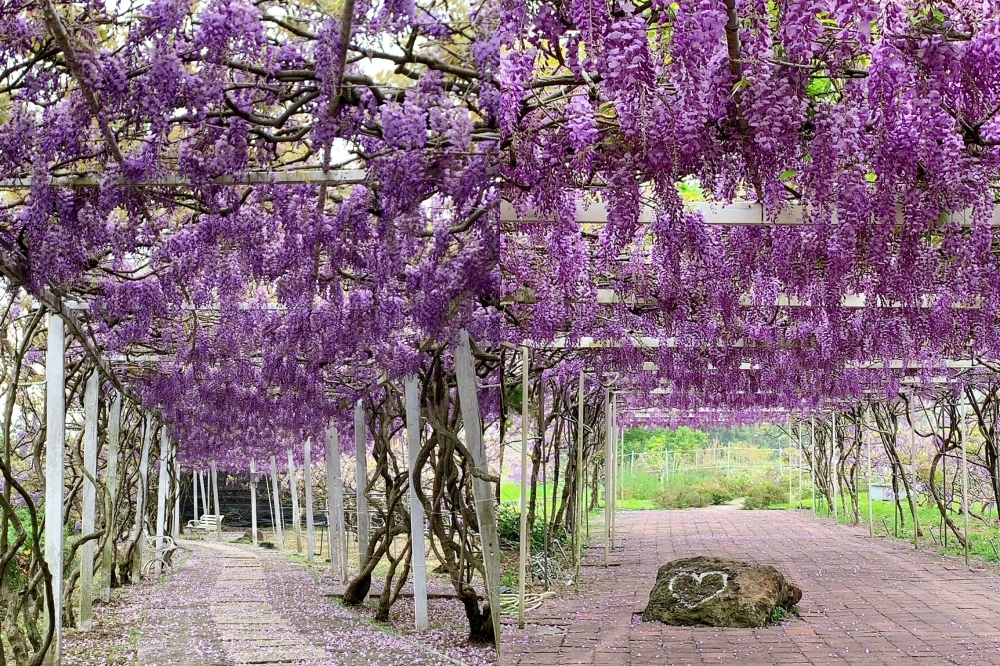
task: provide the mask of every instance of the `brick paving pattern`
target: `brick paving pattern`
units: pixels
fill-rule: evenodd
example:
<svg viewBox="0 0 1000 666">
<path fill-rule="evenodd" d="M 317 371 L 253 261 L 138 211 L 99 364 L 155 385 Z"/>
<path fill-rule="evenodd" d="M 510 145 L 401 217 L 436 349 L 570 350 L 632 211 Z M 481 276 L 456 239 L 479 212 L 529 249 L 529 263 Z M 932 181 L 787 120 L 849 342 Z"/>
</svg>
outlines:
<svg viewBox="0 0 1000 666">
<path fill-rule="evenodd" d="M 577 664 L 612 666 L 735 664 L 742 666 L 782 665 L 845 666 L 971 664 L 1000 664 L 1000 577 L 989 572 L 966 570 L 961 560 L 914 549 L 901 540 L 869 539 L 866 530 L 839 525 L 806 512 L 778 511 L 744 511 L 728 507 L 693 510 L 624 512 L 619 515 L 618 540 L 611 559 L 614 566 L 603 568 L 603 546 L 588 548 L 580 594 L 568 592 L 529 613 L 524 631 L 509 623 L 504 625 L 502 659 L 504 666 L 551 666 Z M 763 629 L 687 628 L 639 621 L 659 566 L 669 560 L 696 555 L 716 555 L 774 565 L 804 589 L 799 618 Z"/>
<path fill-rule="evenodd" d="M 230 666 L 284 664 L 307 666 L 453 666 L 456 662 L 430 648 L 384 631 L 323 596 L 323 588 L 304 568 L 278 553 L 227 543 L 185 540 L 177 543 L 189 553 L 183 565 L 159 583 L 149 603 L 139 636 L 137 666 Z"/>
</svg>

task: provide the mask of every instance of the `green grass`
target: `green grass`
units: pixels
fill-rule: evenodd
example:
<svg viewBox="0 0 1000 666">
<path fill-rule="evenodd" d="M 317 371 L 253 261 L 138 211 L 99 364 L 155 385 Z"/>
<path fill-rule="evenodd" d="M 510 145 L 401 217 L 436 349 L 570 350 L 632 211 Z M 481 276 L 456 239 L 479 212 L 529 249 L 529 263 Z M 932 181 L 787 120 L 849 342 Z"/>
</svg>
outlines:
<svg viewBox="0 0 1000 666">
<path fill-rule="evenodd" d="M 500 497 L 501 501 L 520 501 L 520 484 L 512 482 L 501 482 Z M 552 483 L 542 484 L 538 483 L 536 492 L 537 494 L 536 501 L 540 502 L 543 496 L 543 491 L 551 504 Z M 530 485 L 528 491 L 528 497 L 530 502 Z"/>
<path fill-rule="evenodd" d="M 946 547 L 942 538 L 941 517 L 936 506 L 926 506 L 924 497 L 918 498 L 917 513 L 921 533 L 917 542 L 921 548 L 932 549 L 940 554 L 963 556 L 965 551 L 949 530 Z M 885 536 L 913 542 L 913 530 L 909 504 L 905 499 L 902 503 L 904 515 L 904 522 L 894 523 L 895 505 L 892 501 L 872 501 L 872 519 L 873 533 L 878 536 Z M 985 523 L 971 516 L 969 517 L 970 555 L 988 562 L 1000 562 L 1000 525 L 993 522 Z M 869 521 L 867 493 L 859 493 L 860 517 L 859 526 L 866 529 Z M 838 497 L 838 523 L 851 524 L 851 515 L 845 515 L 844 507 Z M 820 516 L 831 518 L 826 502 L 817 497 L 817 509 Z M 961 533 L 963 527 L 963 516 L 956 511 L 948 514 Z M 811 509 L 811 497 L 804 497 L 802 505 L 807 510 Z M 975 504 L 970 511 L 975 514 L 981 512 L 981 505 Z M 797 507 L 799 502 L 793 502 L 793 506 Z M 789 508 L 786 503 L 780 507 Z"/>
</svg>

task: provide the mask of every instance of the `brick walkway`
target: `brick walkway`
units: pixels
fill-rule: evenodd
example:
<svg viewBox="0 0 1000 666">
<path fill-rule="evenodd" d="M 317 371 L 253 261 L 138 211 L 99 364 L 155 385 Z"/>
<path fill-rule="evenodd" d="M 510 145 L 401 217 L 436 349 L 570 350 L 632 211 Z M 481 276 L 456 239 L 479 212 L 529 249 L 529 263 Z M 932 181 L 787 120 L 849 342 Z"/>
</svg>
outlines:
<svg viewBox="0 0 1000 666">
<path fill-rule="evenodd" d="M 548 601 L 528 616 L 529 623 L 522 632 L 512 623 L 503 627 L 503 665 L 539 666 L 573 664 L 608 666 L 735 664 L 742 666 L 774 665 L 855 666 L 879 665 L 1000 664 L 1000 577 L 983 571 L 969 572 L 959 560 L 913 549 L 904 542 L 867 538 L 867 531 L 838 525 L 805 512 L 763 511 L 716 508 L 699 510 L 623 512 L 619 517 L 619 540 L 610 567 L 592 566 L 603 562 L 603 548 L 589 548 L 581 591 Z M 802 587 L 801 618 L 764 629 L 685 628 L 642 622 L 637 615 L 645 606 L 659 565 L 677 557 L 715 555 L 773 564 Z"/>
<path fill-rule="evenodd" d="M 386 665 L 455 666 L 458 662 L 405 638 L 383 631 L 322 595 L 321 587 L 304 568 L 278 553 L 238 545 L 208 541 L 179 541 L 179 545 L 190 552 L 183 566 L 159 584 L 149 603 L 139 637 L 137 666 L 230 666 L 298 663 L 303 666 L 358 666 Z"/>
</svg>

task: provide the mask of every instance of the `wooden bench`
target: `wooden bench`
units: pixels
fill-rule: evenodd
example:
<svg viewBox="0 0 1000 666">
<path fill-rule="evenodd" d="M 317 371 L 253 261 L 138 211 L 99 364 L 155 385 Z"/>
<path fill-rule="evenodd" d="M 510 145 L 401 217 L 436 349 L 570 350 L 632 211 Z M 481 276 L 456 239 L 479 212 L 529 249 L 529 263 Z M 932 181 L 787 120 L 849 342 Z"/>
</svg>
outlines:
<svg viewBox="0 0 1000 666">
<path fill-rule="evenodd" d="M 194 533 L 202 532 L 206 534 L 213 532 L 218 532 L 221 528 L 225 515 L 203 514 L 199 520 L 192 520 L 187 523 L 187 529 Z"/>
</svg>

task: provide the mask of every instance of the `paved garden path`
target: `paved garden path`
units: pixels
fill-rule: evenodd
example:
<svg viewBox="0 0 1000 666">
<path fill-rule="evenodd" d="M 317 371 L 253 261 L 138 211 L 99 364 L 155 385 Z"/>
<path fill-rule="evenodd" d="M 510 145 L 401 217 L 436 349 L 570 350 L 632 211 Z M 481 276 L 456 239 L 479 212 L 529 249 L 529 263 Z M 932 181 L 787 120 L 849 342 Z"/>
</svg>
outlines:
<svg viewBox="0 0 1000 666">
<path fill-rule="evenodd" d="M 180 541 L 181 547 L 189 552 L 182 566 L 158 587 L 150 601 L 139 639 L 138 666 L 234 666 L 246 664 L 301 664 L 305 666 L 437 665 L 459 663 L 400 637 L 387 634 L 323 596 L 323 590 L 304 568 L 279 554 L 245 546 L 209 541 Z"/>
<path fill-rule="evenodd" d="M 968 571 L 959 560 L 919 551 L 898 540 L 868 539 L 866 530 L 840 526 L 806 512 L 715 509 L 627 512 L 619 514 L 620 537 L 609 568 L 593 565 L 603 563 L 603 548 L 589 548 L 581 591 L 550 600 L 528 615 L 528 624 L 522 632 L 513 624 L 504 625 L 503 665 L 539 666 L 573 664 L 604 666 L 735 664 L 742 666 L 775 665 L 856 666 L 881 665 L 1000 664 L 1000 577 L 983 571 Z M 766 629 L 685 628 L 642 622 L 636 614 L 645 608 L 658 566 L 677 557 L 713 554 L 775 565 L 803 588 L 800 618 Z"/>
</svg>

